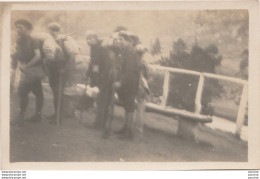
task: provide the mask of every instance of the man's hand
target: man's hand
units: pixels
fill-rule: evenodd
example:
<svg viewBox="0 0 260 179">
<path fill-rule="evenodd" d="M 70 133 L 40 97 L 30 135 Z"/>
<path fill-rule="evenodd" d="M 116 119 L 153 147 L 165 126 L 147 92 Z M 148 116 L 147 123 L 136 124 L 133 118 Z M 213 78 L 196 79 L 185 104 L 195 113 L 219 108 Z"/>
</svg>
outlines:
<svg viewBox="0 0 260 179">
<path fill-rule="evenodd" d="M 66 40 L 67 36 L 62 34 L 61 34 L 55 39 L 58 41 L 62 41 Z"/>
<path fill-rule="evenodd" d="M 65 72 L 65 70 L 66 69 L 63 68 L 59 69 L 59 73 L 62 74 L 66 73 Z"/>
<path fill-rule="evenodd" d="M 12 67 L 11 71 L 10 82 L 10 91 L 13 92 L 14 92 L 14 84 L 16 76 L 16 69 L 13 69 Z"/>
<path fill-rule="evenodd" d="M 114 82 L 112 86 L 114 91 L 115 90 L 116 90 L 121 87 L 121 83 L 117 81 L 118 82 Z"/>
<path fill-rule="evenodd" d="M 41 58 L 41 54 L 40 49 L 35 49 L 34 52 L 34 56 L 31 61 L 25 64 L 22 64 L 20 68 L 21 72 L 26 73 L 29 68 L 34 66 Z"/>
<path fill-rule="evenodd" d="M 26 73 L 27 68 L 26 65 L 21 65 L 20 68 L 21 72 Z"/>
</svg>

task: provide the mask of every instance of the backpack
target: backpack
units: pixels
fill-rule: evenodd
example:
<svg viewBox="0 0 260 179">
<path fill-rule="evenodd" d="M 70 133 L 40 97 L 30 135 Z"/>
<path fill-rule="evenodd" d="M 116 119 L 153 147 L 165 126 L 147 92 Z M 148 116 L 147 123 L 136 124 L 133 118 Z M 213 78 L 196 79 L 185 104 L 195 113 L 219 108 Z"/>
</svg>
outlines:
<svg viewBox="0 0 260 179">
<path fill-rule="evenodd" d="M 62 51 L 61 47 L 57 44 L 55 40 L 50 34 L 41 32 L 37 32 L 32 34 L 32 37 L 37 39 L 40 40 L 40 41 L 42 45 L 42 50 L 44 58 L 45 63 L 60 62 L 65 60 L 64 57 L 63 51 Z"/>
</svg>

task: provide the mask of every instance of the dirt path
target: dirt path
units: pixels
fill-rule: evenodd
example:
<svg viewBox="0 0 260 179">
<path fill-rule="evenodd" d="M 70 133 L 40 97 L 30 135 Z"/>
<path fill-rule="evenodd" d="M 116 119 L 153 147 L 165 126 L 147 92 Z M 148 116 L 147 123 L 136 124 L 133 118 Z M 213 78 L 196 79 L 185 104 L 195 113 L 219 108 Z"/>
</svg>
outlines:
<svg viewBox="0 0 260 179">
<path fill-rule="evenodd" d="M 211 129 L 205 126 L 201 126 L 199 132 L 200 143 L 191 142 L 180 138 L 176 135 L 177 121 L 157 114 L 147 113 L 145 121 L 146 125 L 143 138 L 136 137 L 131 141 L 126 141 L 119 139 L 117 135 L 112 132 L 108 139 L 101 139 L 101 131 L 93 129 L 87 128 L 82 124 L 92 124 L 95 114 L 90 111 L 84 114 L 83 120 L 78 120 L 71 118 L 64 118 L 60 127 L 51 124 L 48 120 L 44 119 L 39 123 L 26 123 L 21 126 L 11 126 L 10 131 L 11 146 L 10 157 L 10 162 L 29 162 L 27 161 L 40 162 L 46 161 L 50 162 L 75 161 L 81 162 L 96 161 L 190 161 L 247 161 L 247 143 L 236 139 L 231 134 Z M 112 124 L 112 131 L 118 130 L 123 124 L 123 109 L 117 106 L 116 110 L 115 119 Z M 51 95 L 45 94 L 44 116 L 51 114 L 52 110 Z M 13 97 L 11 100 L 11 120 L 16 113 L 15 109 L 17 98 Z M 31 96 L 28 111 L 28 115 L 32 114 L 33 110 L 34 98 Z"/>
</svg>

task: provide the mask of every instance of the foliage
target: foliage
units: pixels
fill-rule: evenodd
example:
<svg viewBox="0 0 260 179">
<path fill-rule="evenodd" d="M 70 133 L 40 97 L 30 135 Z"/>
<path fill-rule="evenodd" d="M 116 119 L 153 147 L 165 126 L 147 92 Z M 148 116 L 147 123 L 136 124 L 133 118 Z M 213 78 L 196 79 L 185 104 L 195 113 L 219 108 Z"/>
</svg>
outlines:
<svg viewBox="0 0 260 179">
<path fill-rule="evenodd" d="M 189 75 L 185 74 L 174 73 L 170 73 L 170 81 L 168 98 L 167 105 L 175 108 L 187 110 L 193 112 L 195 109 L 195 98 L 198 84 L 199 78 L 198 76 Z"/>
<path fill-rule="evenodd" d="M 216 45 L 212 44 L 204 48 L 200 47 L 198 44 L 194 44 L 192 48 L 189 52 L 185 43 L 182 39 L 178 39 L 177 41 L 173 43 L 173 46 L 168 58 L 161 59 L 161 65 L 166 66 L 191 70 L 201 72 L 215 73 L 215 68 L 220 65 L 222 58 Z M 196 93 L 199 79 L 190 75 L 178 75 L 174 74 L 170 79 L 170 92 L 169 96 L 168 105 L 191 111 L 194 111 L 195 108 L 194 103 Z M 210 99 L 220 96 L 222 90 L 222 86 L 216 81 L 206 80 L 207 86 L 208 87 L 204 88 L 202 102 L 203 107 L 202 109 L 202 113 L 211 114 L 212 110 L 209 105 Z"/>
<path fill-rule="evenodd" d="M 161 104 L 161 102 L 162 102 L 160 97 L 163 95 L 163 87 L 164 77 L 164 73 L 160 71 L 153 71 L 151 68 L 149 71 L 149 76 L 148 83 L 150 91 L 150 95 L 148 97 L 147 101 L 157 104 Z"/>
<path fill-rule="evenodd" d="M 246 79 L 247 81 L 248 77 L 248 49 L 246 49 L 246 51 L 245 49 L 241 55 L 240 68 L 239 74 L 240 73 L 241 78 Z"/>
</svg>

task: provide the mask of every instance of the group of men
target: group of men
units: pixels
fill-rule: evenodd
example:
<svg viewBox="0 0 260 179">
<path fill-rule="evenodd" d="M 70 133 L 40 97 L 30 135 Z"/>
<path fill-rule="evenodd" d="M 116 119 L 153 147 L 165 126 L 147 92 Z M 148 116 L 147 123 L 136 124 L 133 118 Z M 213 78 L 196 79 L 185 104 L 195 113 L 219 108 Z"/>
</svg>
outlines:
<svg viewBox="0 0 260 179">
<path fill-rule="evenodd" d="M 37 38 L 32 36 L 32 24 L 28 21 L 24 19 L 20 19 L 15 22 L 15 26 L 18 37 L 16 41 L 15 52 L 11 55 L 12 59 L 12 68 L 14 73 L 19 63 L 20 71 L 20 79 L 18 88 L 19 104 L 19 113 L 13 123 L 22 124 L 24 121 L 24 117 L 25 113 L 28 103 L 28 96 L 31 91 L 36 97 L 36 110 L 34 115 L 26 120 L 32 122 L 38 122 L 42 119 L 42 115 L 43 99 L 44 101 L 42 86 L 41 82 L 45 75 L 48 75 L 49 84 L 51 89 L 53 93 L 53 98 L 55 113 L 47 118 L 51 119 L 55 119 L 58 113 L 57 111 L 59 94 L 62 94 L 67 81 L 70 74 L 68 73 L 73 65 L 74 61 L 74 57 L 64 49 L 64 39 L 61 39 L 58 35 L 60 31 L 60 26 L 56 23 L 50 23 L 48 27 L 49 33 L 56 42 L 60 47 L 60 52 L 56 52 L 55 60 L 46 60 L 46 56 L 43 52 L 43 42 Z M 13 85 L 12 81 L 10 85 Z M 62 100 L 62 97 L 59 98 Z"/>
<path fill-rule="evenodd" d="M 149 90 L 145 79 L 147 79 L 147 69 L 142 57 L 146 50 L 141 44 L 139 38 L 130 32 L 125 30 L 121 30 L 114 33 L 110 36 L 103 39 L 99 38 L 96 32 L 92 31 L 87 31 L 86 36 L 86 41 L 90 48 L 90 61 L 86 75 L 86 83 L 92 87 L 99 87 L 99 93 L 96 100 L 97 107 L 96 118 L 93 127 L 102 130 L 102 137 L 108 137 L 114 112 L 115 98 L 117 96 L 125 111 L 125 119 L 123 128 L 115 133 L 120 134 L 120 138 L 125 139 L 129 139 L 133 138 L 135 113 L 136 109 L 142 110 L 138 112 L 139 116 L 143 112 L 145 97 Z M 24 116 L 28 101 L 28 95 L 31 91 L 36 97 L 36 109 L 35 114 L 28 121 L 36 122 L 42 120 L 41 112 L 43 104 L 43 94 L 41 81 L 44 77 L 44 73 L 47 73 L 49 80 L 49 84 L 52 89 L 55 113 L 47 118 L 56 119 L 60 112 L 60 108 L 62 103 L 62 97 L 64 88 L 71 73 L 69 73 L 74 67 L 75 59 L 73 53 L 68 53 L 63 43 L 66 38 L 59 35 L 61 28 L 58 23 L 52 23 L 48 25 L 49 33 L 55 40 L 62 50 L 63 54 L 60 60 L 47 61 L 42 50 L 42 42 L 36 39 L 31 36 L 32 28 L 32 24 L 26 20 L 22 19 L 15 22 L 16 31 L 19 37 L 16 42 L 16 50 L 12 57 L 12 65 L 13 69 L 17 69 L 17 62 L 20 62 L 21 77 L 18 89 L 19 101 L 19 114 L 14 123 L 22 123 L 24 120 Z M 142 134 L 142 119 L 138 124 L 140 133 Z"/>
</svg>

